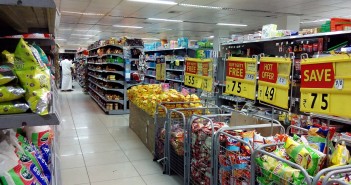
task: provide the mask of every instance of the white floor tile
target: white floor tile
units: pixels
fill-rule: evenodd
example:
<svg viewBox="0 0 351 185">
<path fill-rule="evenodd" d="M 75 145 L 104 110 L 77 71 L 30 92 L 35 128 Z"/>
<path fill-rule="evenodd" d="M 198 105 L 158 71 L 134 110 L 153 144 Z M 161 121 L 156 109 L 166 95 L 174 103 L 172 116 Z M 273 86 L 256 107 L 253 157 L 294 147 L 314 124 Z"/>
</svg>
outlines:
<svg viewBox="0 0 351 185">
<path fill-rule="evenodd" d="M 103 165 L 97 166 L 87 167 L 90 180 L 92 183 L 95 182 L 103 181 L 114 180 L 122 178 L 134 177 L 138 177 L 139 175 L 138 173 L 130 162 L 125 162 L 127 163 L 122 163 Z"/>
<path fill-rule="evenodd" d="M 87 172 L 85 167 L 82 168 L 78 168 L 68 169 L 61 170 L 62 185 L 78 185 L 86 183 L 90 184 Z"/>
<path fill-rule="evenodd" d="M 60 155 L 63 156 L 75 155 L 82 154 L 81 150 L 80 145 L 62 145 L 64 146 L 60 146 Z"/>
<path fill-rule="evenodd" d="M 104 135 L 104 134 L 108 135 L 110 134 L 106 128 L 104 127 L 95 127 L 93 128 L 85 128 L 77 129 L 77 132 L 78 136 L 82 136 L 99 135 Z"/>
<path fill-rule="evenodd" d="M 85 163 L 82 155 L 81 154 L 79 155 L 61 156 L 60 158 L 61 164 L 61 169 L 77 168 L 81 167 L 85 167 Z"/>
<path fill-rule="evenodd" d="M 68 137 L 77 137 L 77 134 L 75 129 L 67 129 L 65 130 L 61 130 L 59 133 L 59 137 L 63 138 Z"/>
<path fill-rule="evenodd" d="M 132 140 L 120 141 L 120 142 L 118 141 L 119 146 L 123 149 L 121 150 L 125 150 L 136 149 L 143 148 L 145 147 L 143 143 L 139 140 L 141 139 L 136 139 Z"/>
<path fill-rule="evenodd" d="M 62 138 L 59 138 L 59 142 L 60 146 L 67 145 L 79 145 L 79 142 L 78 137 L 66 137 Z"/>
<path fill-rule="evenodd" d="M 178 185 L 183 184 L 181 180 L 183 179 L 178 179 L 180 178 L 176 176 L 172 176 L 160 174 L 154 174 L 152 175 L 148 175 L 142 176 L 143 180 L 145 181 L 147 185 Z"/>
<path fill-rule="evenodd" d="M 115 141 L 112 136 L 105 134 L 103 134 L 101 135 L 82 136 L 79 136 L 79 138 L 80 144 L 87 144 L 104 143 L 111 142 Z"/>
<path fill-rule="evenodd" d="M 83 153 L 86 166 L 92 166 L 109 164 L 127 162 L 129 162 L 128 158 L 124 155 L 123 151 L 111 151 L 113 152 L 95 153 L 84 154 Z"/>
<path fill-rule="evenodd" d="M 160 174 L 164 173 L 163 172 L 161 165 L 156 162 L 155 162 L 151 160 L 142 160 L 140 161 L 132 161 L 133 166 L 134 166 L 140 175 Z"/>
<path fill-rule="evenodd" d="M 120 151 L 121 149 L 115 141 L 111 141 L 113 142 L 100 143 L 92 144 L 81 144 L 82 153 L 84 154 L 91 153 L 98 153 L 105 152 L 116 151 Z"/>
<path fill-rule="evenodd" d="M 93 183 L 90 185 L 146 185 L 142 178 L 140 177 L 133 177 L 129 178 L 124 178 L 116 180 L 110 181 L 106 181 Z"/>
<path fill-rule="evenodd" d="M 153 156 L 146 147 L 144 147 L 135 149 L 124 150 L 125 154 L 128 158 L 130 161 L 147 160 L 151 160 L 151 161 L 153 160 Z"/>
</svg>

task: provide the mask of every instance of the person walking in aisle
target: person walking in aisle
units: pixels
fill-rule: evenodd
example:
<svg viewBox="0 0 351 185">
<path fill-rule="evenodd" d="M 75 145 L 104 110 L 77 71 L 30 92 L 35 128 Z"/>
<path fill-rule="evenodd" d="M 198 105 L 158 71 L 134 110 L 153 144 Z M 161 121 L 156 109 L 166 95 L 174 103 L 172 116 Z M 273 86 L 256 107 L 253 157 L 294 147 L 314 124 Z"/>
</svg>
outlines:
<svg viewBox="0 0 351 185">
<path fill-rule="evenodd" d="M 60 64 L 60 65 L 62 68 L 62 81 L 61 90 L 64 91 L 73 91 L 72 86 L 72 74 L 74 70 L 74 65 L 72 63 L 72 59 L 71 61 L 69 57 L 65 57 L 65 56 L 61 59 L 63 59 Z"/>
</svg>

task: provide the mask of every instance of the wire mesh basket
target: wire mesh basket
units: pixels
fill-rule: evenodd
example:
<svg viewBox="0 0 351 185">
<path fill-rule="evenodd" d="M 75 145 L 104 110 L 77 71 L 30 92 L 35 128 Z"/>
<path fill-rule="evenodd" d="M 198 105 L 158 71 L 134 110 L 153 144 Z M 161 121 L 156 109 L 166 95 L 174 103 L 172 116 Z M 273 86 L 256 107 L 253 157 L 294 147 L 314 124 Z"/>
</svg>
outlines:
<svg viewBox="0 0 351 185">
<path fill-rule="evenodd" d="M 186 124 L 189 124 L 188 120 L 192 114 L 199 114 L 204 115 L 212 113 L 216 113 L 218 114 L 223 111 L 218 107 L 213 107 L 209 108 L 203 107 L 197 108 L 191 108 L 175 109 L 169 110 L 167 118 L 167 124 L 166 131 L 167 135 L 166 144 L 168 157 L 167 155 L 167 173 L 170 174 L 174 173 L 184 178 L 184 184 L 186 183 L 185 174 L 190 173 L 187 171 L 186 154 L 190 152 L 186 150 L 186 141 L 189 136 L 186 130 Z"/>
</svg>

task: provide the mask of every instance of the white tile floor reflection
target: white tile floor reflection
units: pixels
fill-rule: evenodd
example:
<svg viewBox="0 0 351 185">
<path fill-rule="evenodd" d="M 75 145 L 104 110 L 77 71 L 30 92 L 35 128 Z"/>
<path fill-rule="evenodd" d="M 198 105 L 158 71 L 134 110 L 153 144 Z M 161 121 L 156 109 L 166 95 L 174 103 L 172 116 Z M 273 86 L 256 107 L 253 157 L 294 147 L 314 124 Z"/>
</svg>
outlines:
<svg viewBox="0 0 351 185">
<path fill-rule="evenodd" d="M 104 114 L 95 102 L 87 95 L 83 93 L 76 83 L 74 92 L 66 92 L 60 93 L 61 101 L 61 115 L 63 120 L 59 128 L 60 134 L 59 138 L 60 145 L 61 165 L 62 185 L 179 185 L 183 183 L 178 177 L 174 176 L 163 175 L 160 165 L 153 161 L 151 154 L 139 139 L 133 131 L 129 129 L 129 115 L 124 115 L 112 116 Z"/>
</svg>

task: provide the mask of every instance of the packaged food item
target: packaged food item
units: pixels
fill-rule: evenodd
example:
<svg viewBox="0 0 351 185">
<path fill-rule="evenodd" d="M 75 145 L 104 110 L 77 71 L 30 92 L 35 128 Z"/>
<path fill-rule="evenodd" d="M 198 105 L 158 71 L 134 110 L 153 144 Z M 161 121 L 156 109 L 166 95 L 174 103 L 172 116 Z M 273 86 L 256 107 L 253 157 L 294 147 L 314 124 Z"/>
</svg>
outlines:
<svg viewBox="0 0 351 185">
<path fill-rule="evenodd" d="M 349 162 L 350 158 L 350 153 L 348 149 L 346 148 L 345 143 L 342 143 L 337 145 L 334 152 L 332 153 L 330 163 L 331 166 L 338 166 L 345 165 Z"/>
<path fill-rule="evenodd" d="M 0 105 L 0 115 L 3 114 L 12 114 L 21 113 L 25 113 L 29 108 L 28 104 L 24 103 L 20 101 L 11 101 L 7 102 L 1 102 Z"/>
<path fill-rule="evenodd" d="M 40 57 L 42 62 L 49 68 L 50 66 L 49 67 L 49 62 L 47 57 L 45 53 L 40 47 L 41 46 L 39 46 L 35 44 L 33 44 L 33 47 L 37 50 L 38 54 Z"/>
<path fill-rule="evenodd" d="M 25 93 L 25 89 L 24 91 L 21 87 L 7 86 L 0 86 L 0 102 L 3 102 L 15 100 L 19 99 L 23 97 Z"/>
<path fill-rule="evenodd" d="M 38 147 L 43 156 L 43 157 L 47 163 L 47 164 L 51 164 L 51 152 L 50 148 L 53 136 L 53 134 L 51 128 L 48 126 L 37 126 L 33 127 L 25 127 L 25 130 L 28 140 L 33 143 L 34 146 Z"/>
<path fill-rule="evenodd" d="M 40 115 L 47 115 L 49 112 L 49 105 L 51 94 L 51 92 L 46 89 L 40 89 L 32 92 L 31 94 L 27 93 L 26 92 L 25 98 L 29 105 L 31 110 L 36 113 Z"/>
<path fill-rule="evenodd" d="M 6 50 L 5 49 L 2 53 L 3 61 L 4 59 L 5 63 L 13 65 L 14 63 L 14 54 L 9 52 Z"/>
<path fill-rule="evenodd" d="M 17 79 L 16 75 L 15 75 L 10 66 L 6 65 L 1 65 L 0 68 L 0 85 L 4 85 L 10 82 L 15 80 L 16 79 Z"/>
</svg>

